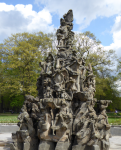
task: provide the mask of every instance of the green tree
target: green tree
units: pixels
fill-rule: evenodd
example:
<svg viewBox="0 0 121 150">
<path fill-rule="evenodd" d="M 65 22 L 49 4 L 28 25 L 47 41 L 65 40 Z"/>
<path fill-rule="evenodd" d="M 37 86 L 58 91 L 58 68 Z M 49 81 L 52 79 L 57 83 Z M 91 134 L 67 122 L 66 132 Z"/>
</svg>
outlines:
<svg viewBox="0 0 121 150">
<path fill-rule="evenodd" d="M 95 97 L 99 100 L 104 99 L 109 99 L 113 101 L 113 104 L 110 105 L 109 109 L 121 109 L 120 107 L 121 107 L 119 99 L 119 93 L 117 89 L 117 87 L 115 83 L 117 80 L 117 78 L 112 76 L 112 73 L 114 70 L 110 68 L 114 65 L 114 61 L 117 61 L 117 58 L 114 50 L 105 50 L 101 43 L 94 35 L 94 34 L 88 31 L 87 32 L 81 33 L 75 33 L 75 35 L 73 43 L 73 50 L 77 51 L 78 57 L 83 57 L 85 60 L 87 66 L 90 62 L 91 63 L 93 70 L 93 71 L 96 76 L 96 90 Z M 54 34 L 50 34 L 50 36 L 53 40 L 54 44 L 54 48 L 52 49 L 55 49 L 57 42 L 55 32 Z"/>
<path fill-rule="evenodd" d="M 39 75 L 41 68 L 38 67 L 39 62 L 44 60 L 47 55 L 47 52 L 51 51 L 54 55 L 57 52 L 56 48 L 57 42 L 55 32 L 47 35 L 41 32 L 32 34 L 26 33 L 17 34 L 13 35 L 4 41 L 4 43 L 0 45 L 0 68 L 1 74 L 0 79 L 0 83 L 1 91 L 0 89 L 1 97 L 1 101 L 5 100 L 9 102 L 12 107 L 20 107 L 24 99 L 24 94 L 30 94 L 34 96 L 38 95 L 37 94 L 36 87 L 36 81 Z M 117 99 L 117 89 L 114 83 L 116 80 L 116 78 L 112 77 L 111 74 L 112 71 L 110 67 L 113 65 L 114 60 L 116 60 L 116 56 L 113 50 L 106 51 L 103 47 L 100 41 L 96 39 L 96 38 L 93 34 L 89 32 L 75 34 L 74 44 L 73 49 L 77 51 L 78 57 L 83 56 L 85 60 L 86 64 L 91 63 L 93 68 L 93 71 L 96 76 L 96 94 L 95 96 L 99 99 Z"/>
<path fill-rule="evenodd" d="M 118 78 L 121 83 L 121 56 L 118 60 L 117 70 L 118 74 Z"/>
<path fill-rule="evenodd" d="M 88 31 L 87 32 L 81 33 L 76 33 L 75 36 L 73 44 L 74 44 L 73 49 L 77 51 L 78 57 L 83 57 L 85 60 L 87 66 L 90 62 L 91 63 L 93 70 L 93 71 L 96 76 L 96 98 L 97 96 L 100 100 L 101 98 L 101 96 L 105 96 L 106 94 L 105 89 L 108 89 L 108 85 L 106 81 L 107 80 L 109 80 L 109 77 L 112 71 L 111 67 L 113 66 L 114 59 L 116 62 L 116 56 L 114 51 L 112 50 L 105 50 L 103 46 L 102 46 L 100 41 L 96 39 L 96 38 L 93 33 L 92 33 Z"/>
<path fill-rule="evenodd" d="M 53 55 L 57 54 L 57 47 L 58 43 L 56 35 L 56 29 L 54 29 L 53 32 L 47 34 L 47 36 L 51 39 L 52 45 L 52 46 L 49 50 L 52 54 L 53 52 Z"/>
<path fill-rule="evenodd" d="M 0 49 L 1 53 L 0 58 L 1 56 L 1 73 L 2 75 L 0 83 L 1 91 L 0 91 L 2 96 L 6 94 L 7 93 L 9 93 L 9 96 L 13 99 L 11 104 L 14 106 L 14 103 L 16 106 L 17 102 L 17 96 L 20 101 L 20 95 L 31 94 L 35 96 L 36 94 L 37 96 L 36 85 L 36 81 L 38 77 L 40 72 L 39 63 L 43 59 L 44 55 L 46 52 L 51 50 L 52 48 L 52 40 L 45 34 L 41 32 L 37 33 L 32 34 L 26 33 L 20 33 L 13 35 L 7 39 L 5 40 L 3 44 L 0 44 Z"/>
</svg>

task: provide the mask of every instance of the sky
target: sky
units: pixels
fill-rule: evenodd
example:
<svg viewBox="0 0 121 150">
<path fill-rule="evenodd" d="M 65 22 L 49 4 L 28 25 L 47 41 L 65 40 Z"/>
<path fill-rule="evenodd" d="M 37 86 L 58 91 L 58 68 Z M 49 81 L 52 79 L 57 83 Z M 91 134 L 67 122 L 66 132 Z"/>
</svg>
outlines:
<svg viewBox="0 0 121 150">
<path fill-rule="evenodd" d="M 118 57 L 121 57 L 121 0 L 66 0 L 0 0 L 0 44 L 5 39 L 12 34 L 23 32 L 36 32 L 41 31 L 45 33 L 53 32 L 55 28 L 59 28 L 60 24 L 60 18 L 70 9 L 74 10 L 73 11 L 74 17 L 74 24 L 73 31 L 76 32 L 80 32 L 89 31 L 93 33 L 102 43 L 102 44 L 105 48 L 106 49 L 113 49 L 115 50 Z"/>
</svg>

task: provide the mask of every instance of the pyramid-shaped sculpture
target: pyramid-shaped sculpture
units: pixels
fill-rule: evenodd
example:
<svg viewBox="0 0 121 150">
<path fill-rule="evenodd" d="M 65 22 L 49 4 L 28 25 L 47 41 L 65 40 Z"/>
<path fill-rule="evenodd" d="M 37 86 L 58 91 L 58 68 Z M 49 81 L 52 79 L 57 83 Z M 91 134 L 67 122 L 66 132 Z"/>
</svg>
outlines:
<svg viewBox="0 0 121 150">
<path fill-rule="evenodd" d="M 13 142 L 11 146 L 11 150 L 109 150 L 110 125 L 108 123 L 106 112 L 106 108 L 111 101 L 107 100 L 102 100 L 98 101 L 94 98 L 95 88 L 95 76 L 93 73 L 91 65 L 85 66 L 84 58 L 77 58 L 76 53 L 72 48 L 72 42 L 74 37 L 73 26 L 73 13 L 70 9 L 60 20 L 60 27 L 57 31 L 58 48 L 58 52 L 56 56 L 54 56 L 49 52 L 48 56 L 45 61 L 40 63 L 41 71 L 40 77 L 37 79 L 37 83 L 38 97 L 34 98 L 33 96 L 27 95 L 21 110 L 22 112 L 17 118 L 21 121 L 18 123 L 20 130 L 12 134 Z M 94 108 L 95 104 L 97 104 L 97 112 Z"/>
</svg>

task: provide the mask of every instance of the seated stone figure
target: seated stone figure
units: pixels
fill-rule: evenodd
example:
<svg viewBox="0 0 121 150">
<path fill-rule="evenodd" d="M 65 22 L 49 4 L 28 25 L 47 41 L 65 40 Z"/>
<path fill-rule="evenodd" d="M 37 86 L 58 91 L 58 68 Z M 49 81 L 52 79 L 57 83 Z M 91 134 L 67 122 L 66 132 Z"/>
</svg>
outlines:
<svg viewBox="0 0 121 150">
<path fill-rule="evenodd" d="M 62 101 L 62 105 L 61 105 L 59 113 L 56 114 L 55 119 L 55 120 L 52 127 L 50 127 L 54 130 L 56 130 L 63 129 L 64 131 L 68 129 L 68 125 L 72 118 L 72 115 L 69 111 L 69 109 L 67 103 L 64 101 Z"/>
</svg>

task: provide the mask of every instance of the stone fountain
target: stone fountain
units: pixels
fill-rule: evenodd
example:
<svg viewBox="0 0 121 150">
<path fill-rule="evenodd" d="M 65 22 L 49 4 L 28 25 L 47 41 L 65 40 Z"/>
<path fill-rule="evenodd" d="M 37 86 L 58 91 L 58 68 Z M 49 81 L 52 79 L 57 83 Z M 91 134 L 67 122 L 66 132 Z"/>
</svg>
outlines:
<svg viewBox="0 0 121 150">
<path fill-rule="evenodd" d="M 56 36 L 57 34 L 58 45 L 57 47 L 58 51 L 56 57 L 51 53 L 49 53 L 47 58 L 46 58 L 45 62 L 40 62 L 41 72 L 39 77 L 37 80 L 37 85 L 38 95 L 35 99 L 33 96 L 29 95 L 26 96 L 23 106 L 21 109 L 22 113 L 18 117 L 19 121 L 18 125 L 20 130 L 12 134 L 13 143 L 11 145 L 11 150 L 109 150 L 109 137 L 111 136 L 110 131 L 110 125 L 109 125 L 106 113 L 106 109 L 111 101 L 109 100 L 98 100 L 94 98 L 95 88 L 95 76 L 92 69 L 91 64 L 85 67 L 85 62 L 83 57 L 77 59 L 76 52 L 72 48 L 72 42 L 74 38 L 73 25 L 73 13 L 70 9 L 60 20 L 60 27 L 57 31 Z M 95 103 L 97 107 L 97 110 L 94 109 Z"/>
</svg>

